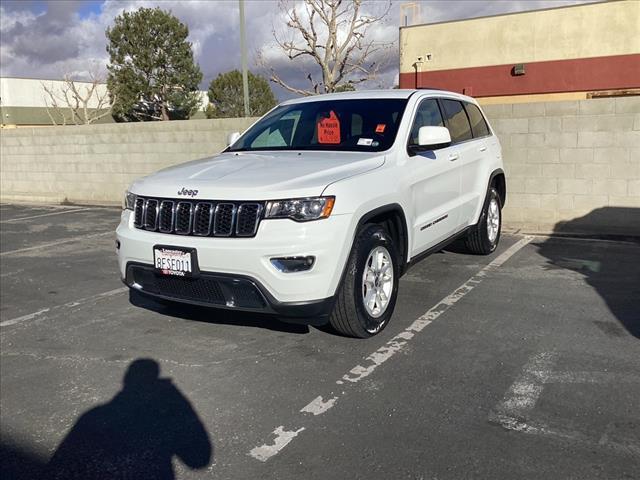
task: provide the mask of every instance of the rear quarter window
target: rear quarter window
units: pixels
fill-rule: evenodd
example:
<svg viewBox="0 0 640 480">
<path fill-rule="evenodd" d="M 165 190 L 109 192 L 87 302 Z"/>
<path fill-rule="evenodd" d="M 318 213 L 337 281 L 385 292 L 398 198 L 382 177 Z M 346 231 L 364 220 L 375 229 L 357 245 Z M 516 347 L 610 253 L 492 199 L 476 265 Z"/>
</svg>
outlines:
<svg viewBox="0 0 640 480">
<path fill-rule="evenodd" d="M 451 137 L 453 143 L 456 143 L 468 140 L 473 138 L 470 123 L 461 101 L 447 99 L 439 99 L 443 107 L 445 118 Z"/>
<path fill-rule="evenodd" d="M 471 126 L 473 137 L 477 138 L 491 135 L 489 129 L 485 119 L 480 110 L 475 104 L 465 103 L 465 109 L 466 109 Z"/>
</svg>

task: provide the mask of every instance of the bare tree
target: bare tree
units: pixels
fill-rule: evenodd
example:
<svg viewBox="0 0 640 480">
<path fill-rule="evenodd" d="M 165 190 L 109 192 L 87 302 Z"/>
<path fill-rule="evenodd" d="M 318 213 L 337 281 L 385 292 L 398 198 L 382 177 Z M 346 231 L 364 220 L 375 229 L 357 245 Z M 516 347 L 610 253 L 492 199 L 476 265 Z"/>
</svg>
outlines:
<svg viewBox="0 0 640 480">
<path fill-rule="evenodd" d="M 76 124 L 74 125 L 91 124 L 111 113 L 111 102 L 106 87 L 101 89 L 100 86 L 104 84 L 98 76 L 92 74 L 89 82 L 81 82 L 73 80 L 69 75 L 65 75 L 61 88 L 57 89 L 51 83 L 48 87 L 43 81 L 41 84 L 45 94 L 44 99 L 47 113 L 53 124 L 57 125 Z"/>
<path fill-rule="evenodd" d="M 391 2 L 375 2 L 377 14 L 369 15 L 362 13 L 363 0 L 304 0 L 302 5 L 292 5 L 286 0 L 280 0 L 279 6 L 285 17 L 289 35 L 277 33 L 274 27 L 273 34 L 276 44 L 291 60 L 300 59 L 310 59 L 321 68 L 322 81 L 317 81 L 309 71 L 306 76 L 311 85 L 310 89 L 297 88 L 285 82 L 265 60 L 263 52 L 259 53 L 259 62 L 270 71 L 270 80 L 291 92 L 305 96 L 348 89 L 356 84 L 374 79 L 381 68 L 385 50 L 389 50 L 393 46 L 393 42 L 377 41 L 370 37 L 370 27 L 384 19 L 390 11 Z"/>
</svg>

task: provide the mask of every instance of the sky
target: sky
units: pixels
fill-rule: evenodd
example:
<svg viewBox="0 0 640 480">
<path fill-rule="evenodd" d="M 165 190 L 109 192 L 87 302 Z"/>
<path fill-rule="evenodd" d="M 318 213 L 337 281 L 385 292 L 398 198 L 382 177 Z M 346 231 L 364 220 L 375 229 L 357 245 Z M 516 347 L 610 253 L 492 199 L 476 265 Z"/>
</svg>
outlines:
<svg viewBox="0 0 640 480">
<path fill-rule="evenodd" d="M 113 19 L 125 10 L 131 11 L 141 7 L 158 7 L 170 11 L 189 27 L 189 39 L 204 76 L 201 88 L 206 89 L 211 80 L 220 73 L 240 67 L 239 38 L 239 13 L 237 0 L 0 0 L 0 76 L 6 76 L 51 79 L 59 79 L 68 74 L 82 80 L 92 72 L 105 77 L 107 61 L 105 29 L 113 24 Z M 273 32 L 288 34 L 283 15 L 277 0 L 245 0 L 249 69 L 255 73 L 268 74 L 257 62 L 259 52 L 285 81 L 299 87 L 308 88 L 307 73 L 312 66 L 305 62 L 292 62 L 274 45 Z M 428 23 L 583 3 L 586 0 L 426 0 L 420 1 L 421 23 Z M 390 88 L 397 82 L 398 66 L 397 40 L 400 21 L 400 5 L 406 1 L 394 1 L 384 23 L 378 24 L 369 33 L 379 42 L 396 42 L 385 55 L 385 63 L 378 78 L 368 86 Z M 362 8 L 367 13 L 376 13 L 386 6 L 384 0 L 371 0 Z M 272 83 L 272 88 L 279 98 L 286 98 L 291 95 Z M 301 0 L 289 0 L 294 4 Z"/>
</svg>

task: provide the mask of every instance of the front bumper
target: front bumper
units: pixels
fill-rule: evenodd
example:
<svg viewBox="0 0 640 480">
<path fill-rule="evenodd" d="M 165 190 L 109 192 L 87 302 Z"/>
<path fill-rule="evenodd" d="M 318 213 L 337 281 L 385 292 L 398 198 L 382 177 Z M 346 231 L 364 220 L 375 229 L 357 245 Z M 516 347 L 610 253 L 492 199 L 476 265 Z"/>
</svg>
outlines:
<svg viewBox="0 0 640 480">
<path fill-rule="evenodd" d="M 126 285 L 145 294 L 164 299 L 196 305 L 244 311 L 273 314 L 286 319 L 317 319 L 317 324 L 325 324 L 334 305 L 334 297 L 314 301 L 300 302 L 280 302 L 273 298 L 261 284 L 252 278 L 234 275 L 204 272 L 193 278 L 174 277 L 157 274 L 153 265 L 131 262 L 127 264 L 126 276 L 123 280 Z"/>
<path fill-rule="evenodd" d="M 129 270 L 137 265 L 153 268 L 153 246 L 159 245 L 196 248 L 201 278 L 209 278 L 218 283 L 227 284 L 231 279 L 252 283 L 263 298 L 265 305 L 261 310 L 288 316 L 297 316 L 295 307 L 303 307 L 300 316 L 309 311 L 312 317 L 316 309 L 323 310 L 335 294 L 349 253 L 352 236 L 351 215 L 336 215 L 320 221 L 299 223 L 286 219 L 262 220 L 255 238 L 230 238 L 183 236 L 147 231 L 134 228 L 131 211 L 124 211 L 116 232 L 119 245 L 118 258 L 121 275 L 127 285 L 134 286 L 133 278 Z M 315 263 L 309 271 L 290 273 L 279 272 L 270 262 L 273 257 L 308 256 L 315 256 Z M 227 297 L 217 303 L 199 302 L 196 298 L 177 300 L 192 303 L 200 303 L 229 308 L 246 309 L 233 305 L 227 305 Z M 157 292 L 145 292 L 159 296 L 171 297 L 162 293 L 162 287 L 156 286 Z"/>
</svg>

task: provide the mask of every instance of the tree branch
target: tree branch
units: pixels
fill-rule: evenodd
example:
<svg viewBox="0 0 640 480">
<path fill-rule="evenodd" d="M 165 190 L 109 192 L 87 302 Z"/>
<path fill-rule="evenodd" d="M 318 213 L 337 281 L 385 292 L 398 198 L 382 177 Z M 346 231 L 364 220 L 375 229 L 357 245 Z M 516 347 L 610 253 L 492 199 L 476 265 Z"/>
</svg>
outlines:
<svg viewBox="0 0 640 480">
<path fill-rule="evenodd" d="M 271 80 L 287 90 L 300 95 L 309 95 L 314 92 L 318 93 L 320 86 L 324 92 L 333 92 L 343 83 L 356 84 L 375 78 L 380 68 L 381 63 L 378 58 L 383 50 L 391 46 L 393 42 L 378 42 L 374 40 L 365 41 L 369 36 L 369 28 L 382 20 L 389 14 L 391 4 L 388 0 L 384 9 L 377 14 L 368 15 L 362 13 L 363 0 L 304 0 L 301 7 L 286 0 L 280 0 L 279 7 L 284 13 L 287 25 L 292 35 L 290 39 L 285 39 L 273 30 L 275 44 L 291 61 L 310 57 L 320 70 L 322 75 L 322 82 L 314 82 L 311 72 L 307 71 L 305 76 L 311 83 L 313 92 L 304 89 L 293 87 L 276 74 L 273 68 L 261 63 L 270 72 Z"/>
<path fill-rule="evenodd" d="M 72 79 L 69 75 L 65 75 L 60 88 L 56 89 L 53 84 L 47 87 L 44 83 L 40 83 L 45 93 L 45 106 L 48 115 L 54 125 L 60 125 L 54 118 L 54 113 L 62 117 L 62 125 L 67 125 L 65 110 L 69 110 L 71 116 L 70 120 L 74 125 L 90 124 L 110 114 L 113 102 L 109 102 L 109 93 L 105 88 L 102 94 L 99 88 L 102 83 L 97 75 L 91 74 L 90 85 L 81 85 Z M 89 106 L 95 101 L 95 107 Z"/>
<path fill-rule="evenodd" d="M 300 89 L 293 87 L 284 82 L 272 69 L 270 77 L 270 81 L 271 81 L 279 85 L 285 89 L 293 93 L 303 96 L 311 96 L 316 94 L 317 92 Z"/>
</svg>

